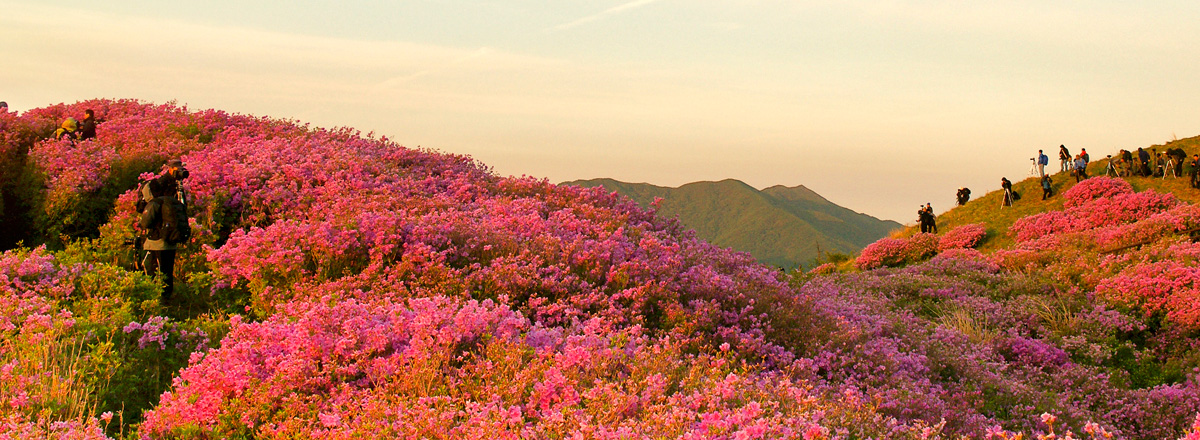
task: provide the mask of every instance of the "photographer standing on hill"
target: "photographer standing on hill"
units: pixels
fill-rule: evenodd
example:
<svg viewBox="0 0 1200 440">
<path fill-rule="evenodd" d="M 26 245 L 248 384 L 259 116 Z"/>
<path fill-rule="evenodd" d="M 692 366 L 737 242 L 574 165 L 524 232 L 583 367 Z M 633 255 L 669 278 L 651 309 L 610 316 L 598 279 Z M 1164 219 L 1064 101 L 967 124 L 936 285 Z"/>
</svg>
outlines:
<svg viewBox="0 0 1200 440">
<path fill-rule="evenodd" d="M 1001 183 L 1003 191 L 1003 196 L 1002 207 L 1008 206 L 1012 206 L 1014 199 L 1014 195 L 1012 189 L 1012 184 L 1006 177 L 1002 177 L 1002 181 Z"/>
<path fill-rule="evenodd" d="M 146 273 L 151 276 L 161 272 L 164 285 L 162 296 L 163 301 L 169 301 L 173 294 L 175 257 L 179 245 L 188 242 L 191 232 L 187 217 L 188 197 L 179 182 L 188 177 L 188 172 L 179 160 L 170 160 L 164 173 L 141 187 L 141 196 L 146 205 L 137 224 L 145 237 L 143 248 L 146 252 L 142 265 Z"/>
<path fill-rule="evenodd" d="M 1200 188 L 1200 155 L 1194 154 L 1192 159 L 1189 164 L 1191 166 L 1190 175 L 1190 183 L 1193 188 Z"/>
<path fill-rule="evenodd" d="M 1060 172 L 1066 172 L 1070 171 L 1071 156 L 1068 150 L 1064 145 L 1060 145 L 1059 153 L 1060 165 Z"/>
<path fill-rule="evenodd" d="M 1139 147 L 1137 151 L 1139 163 L 1139 175 L 1143 177 L 1149 177 L 1150 175 L 1149 160 L 1150 162 L 1150 154 L 1146 152 L 1144 148 Z"/>
<path fill-rule="evenodd" d="M 1044 154 L 1043 150 L 1038 150 L 1038 167 L 1039 177 L 1046 177 L 1045 168 L 1049 161 L 1048 156 Z"/>
<path fill-rule="evenodd" d="M 958 189 L 956 196 L 958 206 L 964 206 L 969 200 L 971 191 L 967 188 L 963 187 Z"/>
<path fill-rule="evenodd" d="M 1082 180 L 1087 178 L 1086 170 L 1087 162 L 1083 156 L 1083 153 L 1082 153 L 1076 157 L 1075 162 L 1075 177 L 1077 183 Z"/>
</svg>

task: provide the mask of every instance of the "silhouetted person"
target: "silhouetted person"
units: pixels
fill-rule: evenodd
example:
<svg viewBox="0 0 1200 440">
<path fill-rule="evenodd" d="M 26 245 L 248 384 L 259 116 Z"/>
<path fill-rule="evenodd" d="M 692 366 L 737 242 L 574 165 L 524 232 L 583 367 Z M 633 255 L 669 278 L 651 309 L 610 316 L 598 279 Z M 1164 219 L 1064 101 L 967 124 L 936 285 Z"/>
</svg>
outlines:
<svg viewBox="0 0 1200 440">
<path fill-rule="evenodd" d="M 958 189 L 956 196 L 957 200 L 957 205 L 962 206 L 966 204 L 969 200 L 971 191 L 967 188 L 963 187 Z"/>
<path fill-rule="evenodd" d="M 1190 183 L 1193 188 L 1200 188 L 1200 155 L 1194 154 L 1190 163 L 1188 164 L 1191 166 L 1190 175 Z"/>
<path fill-rule="evenodd" d="M 929 223 L 926 214 L 924 205 L 919 205 L 918 213 L 918 220 L 919 228 L 921 233 L 929 233 Z"/>
<path fill-rule="evenodd" d="M 80 122 L 79 133 L 79 139 L 84 140 L 91 139 L 96 137 L 96 122 L 92 108 L 85 111 L 85 118 Z"/>
<path fill-rule="evenodd" d="M 1007 206 L 1012 206 L 1014 199 L 1014 194 L 1012 190 L 1012 184 L 1006 177 L 1002 177 L 1001 185 L 1003 190 L 1003 196 L 1002 207 Z"/>
<path fill-rule="evenodd" d="M 3 101 L 0 101 L 0 113 L 7 112 L 9 108 L 7 102 Z"/>
<path fill-rule="evenodd" d="M 1071 156 L 1068 150 L 1064 145 L 1060 145 L 1059 153 L 1060 165 L 1060 172 L 1066 172 L 1070 171 Z"/>
<path fill-rule="evenodd" d="M 1134 169 L 1134 163 L 1132 154 L 1129 150 L 1122 149 L 1119 154 L 1120 160 L 1121 169 L 1124 177 L 1131 177 Z"/>
<path fill-rule="evenodd" d="M 1151 173 L 1150 174 L 1150 170 L 1149 163 L 1151 158 L 1149 153 L 1143 148 L 1139 147 L 1137 151 L 1139 164 L 1138 174 L 1143 177 L 1149 177 Z"/>
<path fill-rule="evenodd" d="M 1174 168 L 1174 174 L 1176 177 L 1183 176 L 1183 165 L 1187 158 L 1186 153 L 1184 150 L 1177 148 L 1167 149 L 1167 154 L 1172 160 L 1172 164 Z"/>
<path fill-rule="evenodd" d="M 928 228 L 930 233 L 937 233 L 936 217 L 934 214 L 931 204 L 927 202 L 923 209 L 926 215 L 929 226 Z"/>
</svg>

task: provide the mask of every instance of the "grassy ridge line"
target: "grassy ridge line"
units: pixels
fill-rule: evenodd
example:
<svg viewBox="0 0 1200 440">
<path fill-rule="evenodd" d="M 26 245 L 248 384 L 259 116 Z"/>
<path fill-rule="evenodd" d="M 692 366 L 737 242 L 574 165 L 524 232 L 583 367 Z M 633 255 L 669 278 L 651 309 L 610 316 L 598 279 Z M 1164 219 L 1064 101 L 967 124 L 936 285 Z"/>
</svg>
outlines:
<svg viewBox="0 0 1200 440">
<path fill-rule="evenodd" d="M 987 229 L 989 237 L 979 249 L 985 252 L 1010 247 L 1015 242 L 1007 232 L 1016 220 L 1037 213 L 1063 209 L 1062 193 L 1073 187 L 1076 183 L 1074 178 L 1067 172 L 1058 172 L 1051 175 L 1055 195 L 1045 201 L 1041 200 L 1042 191 L 1039 177 L 1029 177 L 1013 184 L 1013 189 L 1023 197 L 1012 206 L 1001 209 L 1002 193 L 999 187 L 1000 176 L 996 176 L 996 185 L 994 190 L 972 200 L 963 206 L 956 207 L 938 216 L 937 221 L 940 233 L 964 224 L 983 223 Z M 1200 205 L 1200 190 L 1189 187 L 1189 168 L 1185 163 L 1183 176 L 1162 178 L 1131 177 L 1125 178 L 1136 191 L 1152 190 L 1162 193 L 1169 193 L 1188 203 Z M 1145 148 L 1154 148 L 1161 152 L 1167 149 L 1180 148 L 1186 151 L 1190 160 L 1191 155 L 1200 153 L 1200 135 Z M 1109 159 L 1096 160 L 1094 155 L 1088 167 L 1089 176 L 1103 175 Z M 910 236 L 919 231 L 915 225 L 907 225 L 897 236 Z M 1057 167 L 1057 163 L 1053 161 L 1048 167 Z M 1136 147 L 1131 150 L 1136 155 Z"/>
</svg>

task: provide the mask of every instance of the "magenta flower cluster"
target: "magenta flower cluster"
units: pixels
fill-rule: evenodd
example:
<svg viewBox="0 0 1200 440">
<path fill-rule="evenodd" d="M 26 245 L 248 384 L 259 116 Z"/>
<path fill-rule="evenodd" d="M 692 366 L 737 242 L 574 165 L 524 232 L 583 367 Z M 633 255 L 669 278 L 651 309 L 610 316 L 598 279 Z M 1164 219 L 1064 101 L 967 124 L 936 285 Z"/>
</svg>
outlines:
<svg viewBox="0 0 1200 440">
<path fill-rule="evenodd" d="M 891 267 L 924 260 L 936 254 L 940 244 L 940 240 L 937 235 L 929 233 L 919 233 L 907 238 L 885 238 L 872 243 L 862 250 L 856 260 L 856 266 L 860 269 L 865 270 L 883 267 Z"/>
<path fill-rule="evenodd" d="M 958 226 L 943 234 L 939 242 L 938 251 L 943 252 L 953 249 L 971 249 L 977 247 L 987 235 L 985 225 L 981 223 L 967 224 Z"/>
</svg>

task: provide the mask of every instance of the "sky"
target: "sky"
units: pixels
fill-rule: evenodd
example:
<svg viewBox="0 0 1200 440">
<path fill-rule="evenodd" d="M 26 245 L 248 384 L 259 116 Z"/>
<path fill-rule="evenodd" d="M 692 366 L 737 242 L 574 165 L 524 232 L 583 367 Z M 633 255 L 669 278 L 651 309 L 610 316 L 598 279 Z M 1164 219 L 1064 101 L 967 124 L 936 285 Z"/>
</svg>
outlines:
<svg viewBox="0 0 1200 440">
<path fill-rule="evenodd" d="M 671 187 L 702 180 L 738 179 L 756 187 L 804 185 L 837 204 L 881 218 L 914 223 L 918 205 L 930 202 L 938 213 L 949 209 L 959 186 L 980 195 L 999 188 L 1000 178 L 1025 179 L 1038 148 L 1054 158 L 1058 145 L 1087 150 L 1093 158 L 1200 134 L 1200 1 L 1045 1 L 968 2 L 929 0 L 556 0 L 552 1 L 354 0 L 330 1 L 0 0 L 0 98 L 16 111 L 95 98 L 130 98 L 289 119 L 326 127 L 347 126 L 386 137 L 402 145 L 470 155 L 503 176 L 534 176 L 556 182 L 604 177 Z"/>
</svg>

